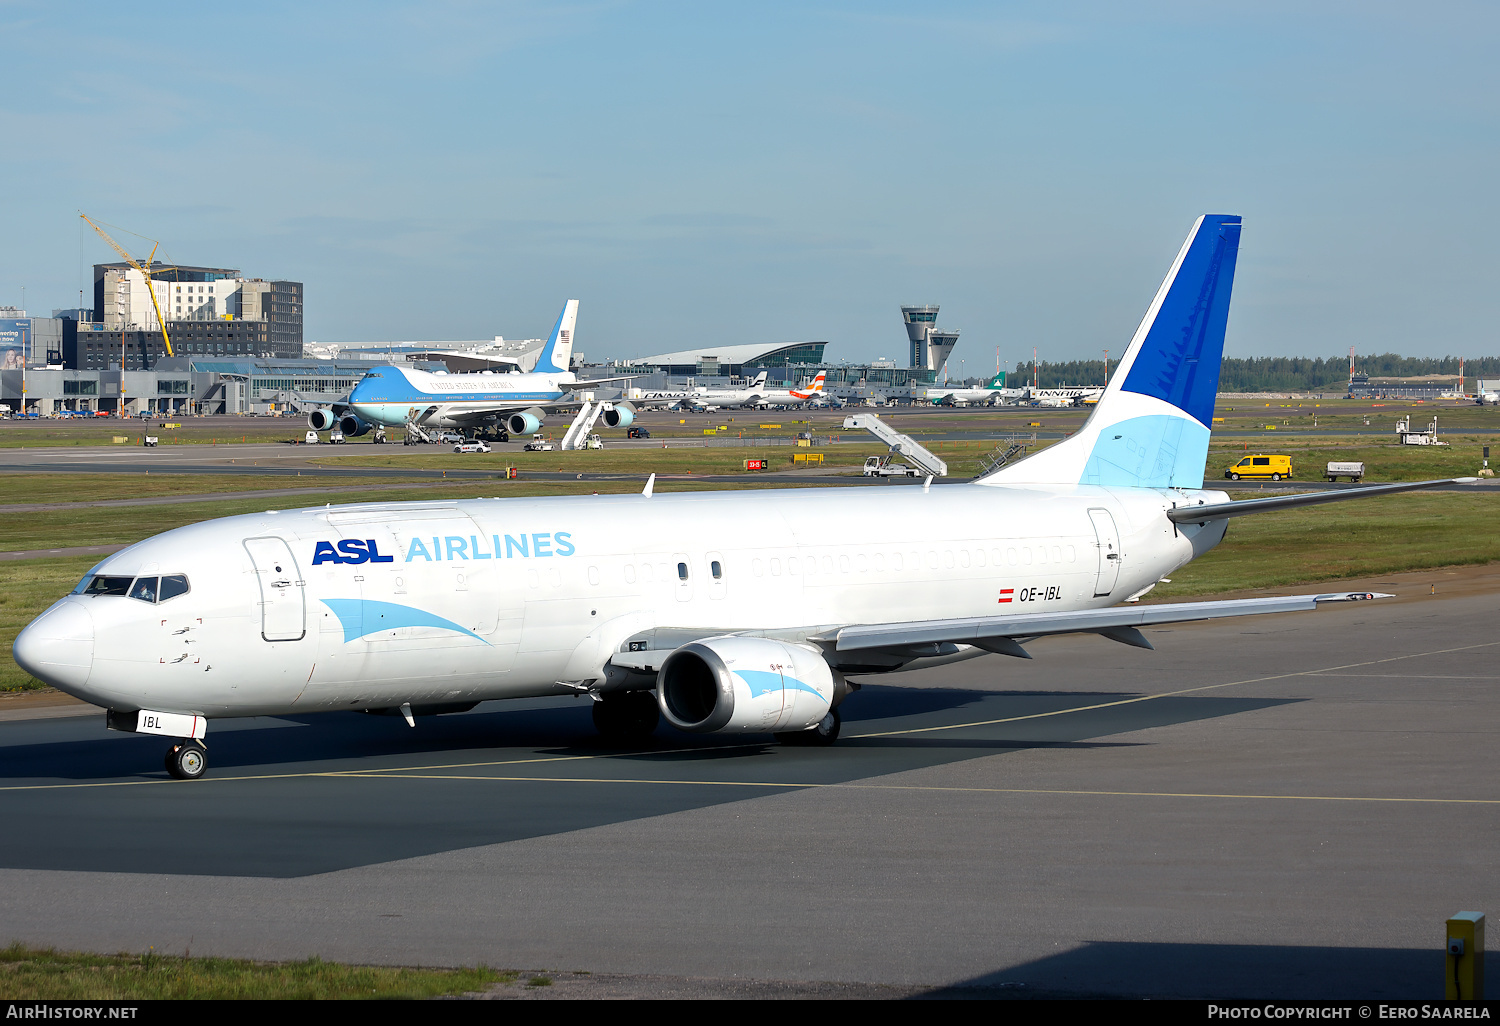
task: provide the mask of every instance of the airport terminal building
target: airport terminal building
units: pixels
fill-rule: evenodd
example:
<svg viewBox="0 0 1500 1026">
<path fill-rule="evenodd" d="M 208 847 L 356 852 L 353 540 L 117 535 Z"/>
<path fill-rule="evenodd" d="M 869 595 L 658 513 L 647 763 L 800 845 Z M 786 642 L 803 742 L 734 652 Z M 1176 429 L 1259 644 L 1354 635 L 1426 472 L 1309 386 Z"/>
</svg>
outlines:
<svg viewBox="0 0 1500 1026">
<path fill-rule="evenodd" d="M 158 360 L 151 370 L 94 370 L 57 367 L 0 370 L 0 403 L 19 413 L 24 399 L 26 413 L 49 417 L 67 411 L 120 413 L 129 417 L 148 412 L 169 415 L 267 413 L 290 406 L 294 394 L 303 401 L 325 403 L 344 398 L 372 364 L 365 361 L 336 361 L 175 357 Z"/>
</svg>

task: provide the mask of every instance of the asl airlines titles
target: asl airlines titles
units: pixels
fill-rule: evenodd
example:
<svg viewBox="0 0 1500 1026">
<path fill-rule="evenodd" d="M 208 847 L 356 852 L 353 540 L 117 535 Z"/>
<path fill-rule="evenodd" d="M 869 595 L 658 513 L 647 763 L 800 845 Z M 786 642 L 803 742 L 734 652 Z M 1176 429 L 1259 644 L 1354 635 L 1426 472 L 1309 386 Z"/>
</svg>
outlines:
<svg viewBox="0 0 1500 1026">
<path fill-rule="evenodd" d="M 565 557 L 574 555 L 577 550 L 571 540 L 571 533 L 560 531 L 513 535 L 492 534 L 487 543 L 477 535 L 463 536 L 432 536 L 430 547 L 426 538 L 412 538 L 403 562 L 410 563 L 419 558 L 426 561 L 460 561 L 514 558 Z M 321 541 L 315 543 L 312 566 L 328 563 L 345 564 L 388 563 L 394 561 L 394 555 L 384 555 L 378 552 L 378 539 L 345 539 L 337 542 Z"/>
</svg>

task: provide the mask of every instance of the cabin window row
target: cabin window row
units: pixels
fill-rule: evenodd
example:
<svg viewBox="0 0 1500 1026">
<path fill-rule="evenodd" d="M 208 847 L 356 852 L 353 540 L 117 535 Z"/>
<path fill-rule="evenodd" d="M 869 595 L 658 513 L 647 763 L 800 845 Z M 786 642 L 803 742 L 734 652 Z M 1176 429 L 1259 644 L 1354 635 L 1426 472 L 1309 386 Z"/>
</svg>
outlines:
<svg viewBox="0 0 1500 1026">
<path fill-rule="evenodd" d="M 906 572 L 925 568 L 929 570 L 981 567 L 992 567 L 1071 564 L 1078 562 L 1077 546 L 1058 544 L 985 549 L 929 549 L 924 555 L 919 551 L 868 554 L 791 557 L 777 558 L 752 560 L 752 573 L 756 576 L 778 576 L 782 574 L 812 576 L 837 572 Z"/>
</svg>

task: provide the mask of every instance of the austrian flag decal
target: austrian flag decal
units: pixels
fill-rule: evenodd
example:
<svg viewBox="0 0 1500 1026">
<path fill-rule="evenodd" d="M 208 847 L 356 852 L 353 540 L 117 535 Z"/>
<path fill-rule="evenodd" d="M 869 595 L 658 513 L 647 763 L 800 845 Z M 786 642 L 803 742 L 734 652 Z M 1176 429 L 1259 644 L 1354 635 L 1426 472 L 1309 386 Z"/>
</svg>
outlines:
<svg viewBox="0 0 1500 1026">
<path fill-rule="evenodd" d="M 1013 602 L 1014 589 L 1002 589 L 1000 592 L 998 602 L 1002 604 Z"/>
</svg>

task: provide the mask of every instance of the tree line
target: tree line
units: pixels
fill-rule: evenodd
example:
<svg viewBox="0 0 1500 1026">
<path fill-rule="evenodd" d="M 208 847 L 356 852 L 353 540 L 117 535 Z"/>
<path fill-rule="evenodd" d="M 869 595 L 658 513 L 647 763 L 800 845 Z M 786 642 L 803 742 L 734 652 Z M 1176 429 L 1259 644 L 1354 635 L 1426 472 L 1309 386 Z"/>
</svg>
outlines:
<svg viewBox="0 0 1500 1026">
<path fill-rule="evenodd" d="M 1349 383 L 1348 357 L 1344 355 L 1325 359 L 1297 357 L 1223 358 L 1220 369 L 1219 392 L 1297 391 L 1337 390 Z M 1457 379 L 1460 366 L 1460 357 L 1423 358 L 1386 354 L 1356 357 L 1356 373 L 1367 374 L 1370 378 L 1417 377 L 1428 375 L 1447 375 Z M 1100 385 L 1104 382 L 1105 367 L 1103 359 L 1039 363 L 1038 383 L 1041 388 Z M 1464 358 L 1464 372 L 1468 380 L 1477 377 L 1500 377 L 1500 357 Z M 1015 387 L 1032 383 L 1032 364 L 1019 361 L 1006 383 Z M 1112 362 L 1109 369 L 1112 375 L 1117 366 Z"/>
</svg>

